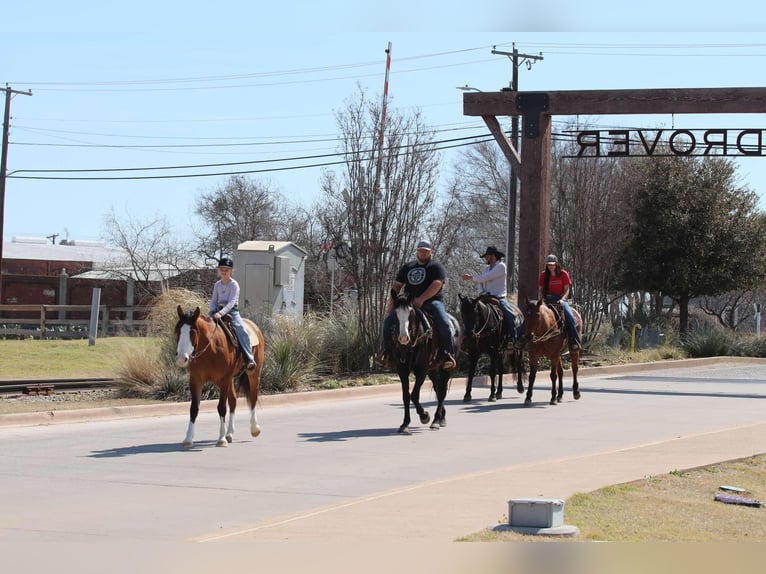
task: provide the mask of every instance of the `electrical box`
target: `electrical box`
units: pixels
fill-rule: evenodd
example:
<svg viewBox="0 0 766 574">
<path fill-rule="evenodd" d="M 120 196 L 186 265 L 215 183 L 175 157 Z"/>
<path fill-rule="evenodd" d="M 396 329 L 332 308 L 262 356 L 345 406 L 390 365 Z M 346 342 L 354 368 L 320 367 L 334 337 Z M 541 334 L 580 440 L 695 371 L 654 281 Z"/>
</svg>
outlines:
<svg viewBox="0 0 766 574">
<path fill-rule="evenodd" d="M 555 527 L 563 525 L 563 517 L 564 501 L 560 499 L 538 499 L 525 498 L 521 499 L 513 499 L 509 500 L 509 526 L 522 527 L 547 528 Z"/>
<path fill-rule="evenodd" d="M 285 286 L 290 284 L 290 260 L 288 257 L 280 256 L 274 256 L 274 286 Z"/>
</svg>

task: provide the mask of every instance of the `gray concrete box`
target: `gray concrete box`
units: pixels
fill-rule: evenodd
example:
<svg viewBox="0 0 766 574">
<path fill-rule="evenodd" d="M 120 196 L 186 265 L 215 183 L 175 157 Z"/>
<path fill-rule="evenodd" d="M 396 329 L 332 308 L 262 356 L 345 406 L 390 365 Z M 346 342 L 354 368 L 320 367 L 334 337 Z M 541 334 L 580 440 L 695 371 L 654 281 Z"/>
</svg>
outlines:
<svg viewBox="0 0 766 574">
<path fill-rule="evenodd" d="M 563 519 L 564 501 L 559 499 L 529 498 L 509 499 L 509 522 L 510 526 L 541 528 L 549 528 L 563 525 Z"/>
</svg>

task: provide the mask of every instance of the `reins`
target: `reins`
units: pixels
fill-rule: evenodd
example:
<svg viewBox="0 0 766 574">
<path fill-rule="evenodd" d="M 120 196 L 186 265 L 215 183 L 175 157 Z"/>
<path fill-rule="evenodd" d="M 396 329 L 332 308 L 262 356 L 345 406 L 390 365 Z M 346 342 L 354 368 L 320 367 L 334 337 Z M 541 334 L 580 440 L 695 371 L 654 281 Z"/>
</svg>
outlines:
<svg viewBox="0 0 766 574">
<path fill-rule="evenodd" d="M 214 321 L 215 327 L 211 334 L 208 338 L 208 342 L 206 346 L 199 352 L 195 352 L 190 356 L 190 360 L 194 360 L 200 356 L 210 347 L 212 343 L 212 339 L 217 329 L 218 325 L 218 321 Z M 196 323 L 194 327 L 196 330 Z"/>
</svg>

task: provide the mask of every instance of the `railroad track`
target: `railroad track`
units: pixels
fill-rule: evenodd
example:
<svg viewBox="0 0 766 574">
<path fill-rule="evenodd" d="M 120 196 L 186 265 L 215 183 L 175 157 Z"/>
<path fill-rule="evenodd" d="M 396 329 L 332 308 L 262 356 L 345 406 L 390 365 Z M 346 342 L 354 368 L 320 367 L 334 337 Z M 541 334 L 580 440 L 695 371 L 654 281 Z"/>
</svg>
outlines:
<svg viewBox="0 0 766 574">
<path fill-rule="evenodd" d="M 12 394 L 16 393 L 33 394 L 50 394 L 56 392 L 88 390 L 113 387 L 116 379 L 112 378 L 75 378 L 73 379 L 39 379 L 0 381 L 0 394 Z"/>
</svg>

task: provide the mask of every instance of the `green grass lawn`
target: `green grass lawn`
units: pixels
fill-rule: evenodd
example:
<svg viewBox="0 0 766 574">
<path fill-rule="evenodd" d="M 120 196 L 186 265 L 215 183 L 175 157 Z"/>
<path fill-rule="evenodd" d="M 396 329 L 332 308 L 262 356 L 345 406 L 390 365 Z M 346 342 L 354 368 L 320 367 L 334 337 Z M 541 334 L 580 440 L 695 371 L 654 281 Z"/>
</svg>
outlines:
<svg viewBox="0 0 766 574">
<path fill-rule="evenodd" d="M 136 337 L 108 337 L 95 340 L 96 344 L 90 347 L 88 339 L 76 340 L 0 340 L 0 380 L 34 379 L 41 378 L 112 377 L 127 355 L 135 353 L 143 353 L 156 348 L 157 340 L 152 338 Z"/>
</svg>

